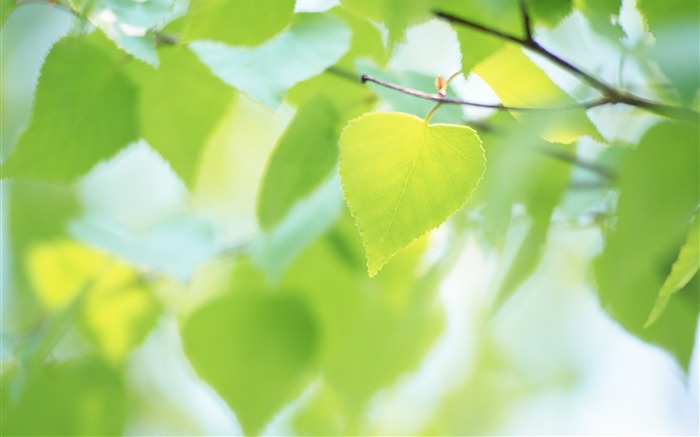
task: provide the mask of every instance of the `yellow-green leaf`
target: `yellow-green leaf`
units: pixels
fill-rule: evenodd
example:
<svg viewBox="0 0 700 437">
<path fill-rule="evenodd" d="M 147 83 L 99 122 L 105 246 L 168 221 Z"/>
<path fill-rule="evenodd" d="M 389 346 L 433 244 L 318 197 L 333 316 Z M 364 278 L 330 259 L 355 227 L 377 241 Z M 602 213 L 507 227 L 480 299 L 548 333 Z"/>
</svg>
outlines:
<svg viewBox="0 0 700 437">
<path fill-rule="evenodd" d="M 443 124 L 428 125 L 425 121 L 412 115 L 400 113 L 370 113 L 355 119 L 346 126 L 341 135 L 340 173 L 345 197 L 363 239 L 366 252 L 369 276 L 374 276 L 393 255 L 411 242 L 439 225 L 464 205 L 484 174 L 486 163 L 481 141 L 475 131 L 469 127 Z"/>
<path fill-rule="evenodd" d="M 577 102 L 560 88 L 535 64 L 526 56 L 520 48 L 513 45 L 508 45 L 475 68 L 475 72 L 486 81 L 495 92 L 504 105 L 515 107 L 554 108 L 575 106 Z M 602 141 L 598 132 L 586 115 L 585 109 L 567 109 L 568 117 L 560 118 L 542 133 L 542 137 L 548 141 L 568 144 L 573 142 L 583 135 L 588 135 Z M 519 113 L 515 116 L 527 124 L 531 114 Z"/>
</svg>

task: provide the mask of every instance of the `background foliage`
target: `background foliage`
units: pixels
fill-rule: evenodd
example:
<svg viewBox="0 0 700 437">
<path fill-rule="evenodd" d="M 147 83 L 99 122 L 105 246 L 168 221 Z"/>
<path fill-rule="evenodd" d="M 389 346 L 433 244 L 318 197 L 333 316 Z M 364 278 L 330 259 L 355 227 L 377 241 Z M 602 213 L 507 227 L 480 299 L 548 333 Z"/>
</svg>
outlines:
<svg viewBox="0 0 700 437">
<path fill-rule="evenodd" d="M 1 0 L 2 110 L 2 433 L 9 435 L 322 434 L 493 434 L 698 433 L 697 351 L 700 171 L 699 88 L 700 74 L 700 11 L 695 0 L 421 0 L 411 1 Z"/>
</svg>

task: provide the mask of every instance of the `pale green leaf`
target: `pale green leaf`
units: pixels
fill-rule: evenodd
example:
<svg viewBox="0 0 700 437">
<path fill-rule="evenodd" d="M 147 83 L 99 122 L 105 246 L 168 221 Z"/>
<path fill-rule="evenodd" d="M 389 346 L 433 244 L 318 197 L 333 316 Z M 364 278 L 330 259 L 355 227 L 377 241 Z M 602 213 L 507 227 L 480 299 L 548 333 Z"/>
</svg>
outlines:
<svg viewBox="0 0 700 437">
<path fill-rule="evenodd" d="M 308 100 L 298 111 L 291 123 L 278 141 L 268 160 L 258 196 L 257 213 L 260 225 L 268 231 L 280 221 L 297 201 L 307 195 L 325 179 L 336 165 L 338 152 L 337 139 L 338 115 L 332 103 L 323 97 Z"/>
<path fill-rule="evenodd" d="M 681 248 L 677 258 L 673 265 L 670 273 L 663 284 L 650 315 L 646 322 L 644 327 L 647 328 L 653 324 L 662 314 L 672 295 L 686 286 L 697 272 L 700 266 L 700 218 L 697 214 L 694 221 L 685 243 Z"/>
<path fill-rule="evenodd" d="M 122 49 L 137 58 L 154 66 L 158 66 L 159 62 L 153 29 L 157 25 L 164 22 L 172 13 L 173 5 L 173 0 L 99 0 L 90 10 L 90 21 L 97 26 L 113 41 Z"/>
<path fill-rule="evenodd" d="M 327 14 L 297 14 L 291 28 L 262 45 L 250 48 L 232 47 L 219 43 L 203 41 L 190 44 L 192 49 L 213 72 L 227 83 L 242 91 L 271 108 L 276 108 L 282 100 L 286 91 L 297 83 L 317 75 L 337 62 L 349 48 L 350 40 L 350 31 L 340 19 Z"/>
<path fill-rule="evenodd" d="M 49 54 L 43 67 L 37 90 L 33 114 L 27 129 L 21 137 L 14 151 L 2 165 L 2 177 L 16 177 L 35 178 L 59 181 L 70 181 L 83 174 L 99 161 L 110 157 L 120 149 L 138 138 L 138 127 L 136 109 L 136 91 L 129 79 L 121 72 L 119 62 L 124 57 L 118 50 L 112 49 L 97 32 L 89 37 L 68 37 L 58 42 Z"/>
<path fill-rule="evenodd" d="M 314 319 L 303 300 L 293 296 L 269 293 L 258 285 L 256 278 L 240 277 L 241 273 L 233 278 L 233 287 L 229 293 L 194 312 L 182 325 L 182 335 L 185 352 L 199 375 L 216 390 L 235 412 L 246 435 L 257 434 L 262 428 L 283 405 L 297 395 L 310 375 L 318 345 L 318 334 Z M 242 273 L 247 277 L 255 273 Z"/>
<path fill-rule="evenodd" d="M 669 300 L 665 310 L 652 326 L 644 330 L 644 325 L 651 312 L 663 283 L 689 231 L 690 221 L 700 197 L 699 153 L 698 144 L 700 140 L 697 126 L 677 123 L 663 123 L 651 128 L 628 158 L 620 175 L 620 194 L 614 231 L 607 237 L 603 253 L 594 261 L 600 299 L 603 306 L 623 326 L 642 339 L 660 345 L 671 353 L 683 367 L 687 369 L 695 339 L 698 310 L 698 288 L 689 287 L 675 294 L 675 298 Z"/>
<path fill-rule="evenodd" d="M 439 124 L 430 126 L 423 120 L 412 115 L 399 113 L 371 113 L 351 121 L 342 132 L 340 140 L 340 171 L 344 194 L 364 242 L 369 275 L 373 277 L 393 255 L 412 241 L 438 226 L 464 205 L 483 176 L 485 169 L 485 158 L 481 142 L 475 131 L 468 127 Z"/>
<path fill-rule="evenodd" d="M 162 48 L 160 52 L 162 64 L 157 70 L 144 67 L 139 70 L 136 79 L 140 82 L 139 105 L 139 112 L 142 136 L 152 147 L 170 163 L 173 169 L 189 187 L 193 185 L 203 147 L 219 120 L 223 116 L 233 97 L 234 92 L 216 77 L 187 49 L 180 47 Z"/>
<path fill-rule="evenodd" d="M 293 16 L 295 0 L 191 0 L 189 13 L 186 18 L 184 41 L 189 42 L 195 40 L 211 40 L 233 45 L 253 46 L 264 42 L 286 28 Z"/>
<path fill-rule="evenodd" d="M 476 68 L 475 72 L 486 81 L 495 92 L 504 105 L 516 107 L 551 108 L 576 106 L 576 101 L 553 83 L 545 73 L 527 57 L 518 46 L 508 45 L 490 57 Z M 579 109 L 568 109 L 566 113 L 567 117 L 557 117 L 558 122 L 542 133 L 542 137 L 549 141 L 568 144 L 573 142 L 583 135 L 588 135 L 601 140 L 600 135 L 587 117 L 584 108 Z M 537 115 L 522 113 L 515 113 L 516 118 L 526 123 Z"/>
</svg>

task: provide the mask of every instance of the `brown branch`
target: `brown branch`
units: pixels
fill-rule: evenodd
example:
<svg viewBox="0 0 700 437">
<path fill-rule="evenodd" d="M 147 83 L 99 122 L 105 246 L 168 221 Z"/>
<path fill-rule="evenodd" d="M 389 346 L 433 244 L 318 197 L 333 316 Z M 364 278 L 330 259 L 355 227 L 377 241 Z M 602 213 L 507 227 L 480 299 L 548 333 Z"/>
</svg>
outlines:
<svg viewBox="0 0 700 437">
<path fill-rule="evenodd" d="M 620 103 L 641 108 L 648 111 L 671 118 L 698 123 L 700 119 L 700 114 L 690 109 L 665 104 L 648 100 L 614 88 L 550 51 L 534 40 L 528 30 L 530 25 L 529 16 L 522 5 L 524 25 L 528 26 L 525 30 L 529 36 L 525 38 L 514 36 L 455 15 L 440 11 L 434 11 L 434 15 L 451 23 L 471 28 L 482 32 L 517 44 L 548 59 L 557 65 L 575 75 L 603 94 L 605 103 L 613 104 Z"/>
<path fill-rule="evenodd" d="M 570 106 L 550 107 L 516 107 L 499 104 L 489 104 L 462 100 L 436 94 L 432 94 L 400 86 L 366 75 L 361 75 L 361 83 L 371 82 L 387 88 L 395 90 L 405 94 L 420 98 L 437 102 L 443 104 L 449 104 L 460 105 L 499 110 L 518 111 L 549 111 L 564 110 L 587 109 L 607 104 L 612 103 L 605 98 Z"/>
</svg>

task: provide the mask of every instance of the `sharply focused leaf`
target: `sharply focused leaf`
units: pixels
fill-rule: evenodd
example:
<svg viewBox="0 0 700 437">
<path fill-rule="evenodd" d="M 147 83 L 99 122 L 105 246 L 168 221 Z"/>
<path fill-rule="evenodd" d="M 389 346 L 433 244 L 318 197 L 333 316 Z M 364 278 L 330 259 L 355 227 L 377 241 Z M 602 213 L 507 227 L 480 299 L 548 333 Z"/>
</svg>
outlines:
<svg viewBox="0 0 700 437">
<path fill-rule="evenodd" d="M 59 311 L 81 296 L 84 303 L 80 311 L 81 317 L 85 331 L 98 347 L 105 357 L 114 362 L 120 362 L 132 348 L 142 342 L 146 335 L 154 325 L 159 311 L 159 305 L 139 278 L 138 272 L 132 267 L 95 250 L 68 240 L 60 240 L 36 246 L 28 255 L 28 271 L 36 293 L 46 308 L 51 311 Z"/>
<path fill-rule="evenodd" d="M 554 108 L 576 106 L 576 101 L 554 84 L 548 76 L 527 57 L 519 47 L 509 45 L 490 57 L 476 68 L 475 72 L 486 81 L 495 92 L 505 106 L 521 107 Z M 553 124 L 542 134 L 543 138 L 549 141 L 568 144 L 573 142 L 583 135 L 588 135 L 600 139 L 600 135 L 587 117 L 584 109 L 568 109 L 565 117 L 557 117 L 558 122 Z M 525 123 L 538 115 L 519 113 L 515 115 Z M 556 114 L 562 111 L 551 111 Z M 512 78 L 518 76 L 518 81 Z"/>
<path fill-rule="evenodd" d="M 56 44 L 45 61 L 37 90 L 33 114 L 29 126 L 19 140 L 15 149 L 2 166 L 2 177 L 36 178 L 59 181 L 70 181 L 83 174 L 99 161 L 109 157 L 138 137 L 136 114 L 136 92 L 131 82 L 120 70 L 120 62 L 124 57 L 118 50 L 110 48 L 98 33 L 87 37 L 67 37 Z"/>
<path fill-rule="evenodd" d="M 338 148 L 337 143 L 338 115 L 332 103 L 325 98 L 319 97 L 308 101 L 299 109 L 295 117 L 278 141 L 268 160 L 258 196 L 257 213 L 260 225 L 268 231 L 282 219 L 296 202 L 308 194 L 328 176 L 337 163 Z"/>
<path fill-rule="evenodd" d="M 645 328 L 651 326 L 660 316 L 663 312 L 671 296 L 686 286 L 697 273 L 700 266 L 700 218 L 697 213 L 685 243 L 681 248 L 677 259 L 673 264 L 671 271 L 667 278 L 665 279 L 650 315 L 645 324 Z"/>
<path fill-rule="evenodd" d="M 630 156 L 620 176 L 620 195 L 615 229 L 608 237 L 602 254 L 596 259 L 595 269 L 601 303 L 610 314 L 627 329 L 643 339 L 661 346 L 670 352 L 684 368 L 688 366 L 695 338 L 698 309 L 698 292 L 692 287 L 677 293 L 675 298 L 669 300 L 665 310 L 653 325 L 647 329 L 643 327 L 653 307 L 658 294 L 683 241 L 688 233 L 691 218 L 700 198 L 699 151 L 697 146 L 700 141 L 697 126 L 666 122 L 649 130 L 636 149 Z"/>
<path fill-rule="evenodd" d="M 127 398 L 124 383 L 115 370 L 100 360 L 93 358 L 83 358 L 79 360 L 49 365 L 25 376 L 2 373 L 2 412 L 1 431 L 2 435 L 65 435 L 78 436 L 121 435 L 127 416 Z"/>
<path fill-rule="evenodd" d="M 136 79 L 140 83 L 139 104 L 139 113 L 143 138 L 170 163 L 173 169 L 189 187 L 193 184 L 204 144 L 233 98 L 232 90 L 211 73 L 189 50 L 179 47 L 161 49 L 161 65 L 156 71 L 146 67 L 138 69 Z"/>
<path fill-rule="evenodd" d="M 228 84 L 237 88 L 271 108 L 276 108 L 282 100 L 286 91 L 297 83 L 315 76 L 338 61 L 348 49 L 350 42 L 350 32 L 346 25 L 339 19 L 327 14 L 297 14 L 290 28 L 273 39 L 260 46 L 248 48 L 227 46 L 220 43 L 201 41 L 189 45 L 203 62 L 209 66 L 213 72 Z"/>
<path fill-rule="evenodd" d="M 285 294 L 272 294 L 254 278 L 249 278 L 255 273 L 240 272 L 232 278 L 232 288 L 229 293 L 194 312 L 181 326 L 185 351 L 198 374 L 218 392 L 234 411 L 246 434 L 257 434 L 280 408 L 298 394 L 311 375 L 317 350 L 319 334 L 314 317 L 301 299 Z"/>
<path fill-rule="evenodd" d="M 238 0 L 234 1 L 218 0 L 191 0 L 189 13 L 186 19 L 184 39 L 186 43 L 195 40 L 210 40 L 217 41 L 231 45 L 243 45 L 248 46 L 257 45 L 266 41 L 287 27 L 293 16 L 295 0 Z"/>
<path fill-rule="evenodd" d="M 345 127 L 340 137 L 340 172 L 344 195 L 362 236 L 366 251 L 369 276 L 374 276 L 393 255 L 411 242 L 439 225 L 464 205 L 483 176 L 485 169 L 485 158 L 481 142 L 475 131 L 468 127 L 438 124 L 429 126 L 425 121 L 411 115 L 399 113 L 372 113 L 357 118 Z"/>
</svg>

